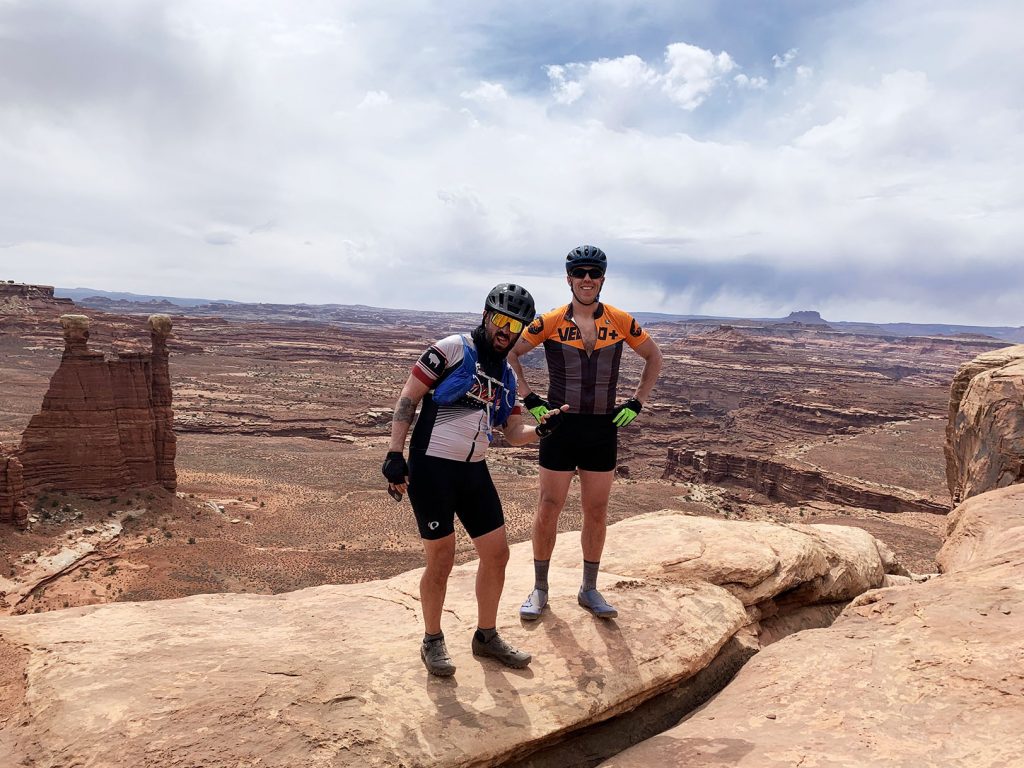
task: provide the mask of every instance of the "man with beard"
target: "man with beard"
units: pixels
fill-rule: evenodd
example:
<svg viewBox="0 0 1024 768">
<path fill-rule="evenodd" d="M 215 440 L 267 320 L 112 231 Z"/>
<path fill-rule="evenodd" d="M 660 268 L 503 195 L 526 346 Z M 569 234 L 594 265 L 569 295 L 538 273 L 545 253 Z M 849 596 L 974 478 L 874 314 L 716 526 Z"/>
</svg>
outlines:
<svg viewBox="0 0 1024 768">
<path fill-rule="evenodd" d="M 607 510 L 617 457 L 618 430 L 630 424 L 638 416 L 660 373 L 662 356 L 656 343 L 629 314 L 599 300 L 607 265 L 606 253 L 594 246 L 584 245 L 571 250 L 564 261 L 572 301 L 537 318 L 509 355 L 509 363 L 516 372 L 526 408 L 540 421 L 549 410 L 551 402 L 567 403 L 573 413 L 565 415 L 558 433 L 540 444 L 540 500 L 532 531 L 536 586 L 519 609 L 522 620 L 538 620 L 548 602 L 548 567 L 555 544 L 558 520 L 574 474 L 579 473 L 581 487 L 583 576 L 577 603 L 600 618 L 611 619 L 618 614 L 597 589 L 597 576 L 606 536 Z M 616 392 L 623 341 L 644 360 L 643 371 L 633 397 L 616 405 Z M 549 382 L 547 401 L 531 391 L 518 359 L 542 342 L 544 346 Z"/>
<path fill-rule="evenodd" d="M 395 406 L 389 449 L 382 470 L 397 501 L 407 489 L 424 547 L 426 568 L 419 584 L 425 630 L 420 656 L 430 674 L 449 677 L 457 670 L 448 652 L 440 625 L 448 577 L 455 561 L 454 515 L 458 516 L 479 554 L 476 588 L 479 622 L 471 643 L 473 655 L 493 658 L 514 669 L 528 666 L 532 656 L 513 647 L 496 633 L 496 619 L 509 553 L 501 504 L 484 459 L 494 427 L 501 428 L 507 442 L 520 446 L 551 433 L 567 406 L 544 415 L 535 426 L 524 424 L 521 408 L 516 404 L 516 378 L 505 358 L 535 314 L 534 300 L 527 290 L 515 284 L 499 284 L 487 295 L 481 324 L 470 335 L 456 334 L 437 341 L 424 352 L 414 366 Z M 402 452 L 419 401 L 425 402 L 411 439 L 408 464 Z"/>
</svg>

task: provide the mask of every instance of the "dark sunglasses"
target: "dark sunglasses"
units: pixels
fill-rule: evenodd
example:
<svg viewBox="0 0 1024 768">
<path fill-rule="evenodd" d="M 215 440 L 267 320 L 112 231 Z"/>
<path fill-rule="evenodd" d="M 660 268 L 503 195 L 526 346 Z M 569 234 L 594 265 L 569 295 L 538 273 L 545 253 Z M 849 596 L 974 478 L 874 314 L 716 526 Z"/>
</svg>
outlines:
<svg viewBox="0 0 1024 768">
<path fill-rule="evenodd" d="M 570 275 L 574 278 L 580 278 L 589 277 L 594 280 L 599 279 L 604 276 L 604 271 L 596 267 L 592 268 L 578 267 L 571 270 Z"/>
</svg>

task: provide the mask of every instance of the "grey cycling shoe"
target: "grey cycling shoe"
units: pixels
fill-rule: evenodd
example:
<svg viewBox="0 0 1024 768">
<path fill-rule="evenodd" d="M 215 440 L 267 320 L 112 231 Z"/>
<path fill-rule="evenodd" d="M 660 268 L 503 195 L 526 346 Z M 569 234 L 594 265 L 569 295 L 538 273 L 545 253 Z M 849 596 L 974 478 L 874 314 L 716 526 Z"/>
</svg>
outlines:
<svg viewBox="0 0 1024 768">
<path fill-rule="evenodd" d="M 522 620 L 534 621 L 540 618 L 543 611 L 547 605 L 548 599 L 548 591 L 535 588 L 530 594 L 524 603 L 520 606 L 520 616 Z"/>
<path fill-rule="evenodd" d="M 617 617 L 618 611 L 605 600 L 597 588 L 586 590 L 581 589 L 578 595 L 578 604 L 598 617 L 608 619 Z"/>
<path fill-rule="evenodd" d="M 472 653 L 476 656 L 494 658 L 508 667 L 519 669 L 527 667 L 532 660 L 532 656 L 528 653 L 518 650 L 509 644 L 496 634 L 488 641 L 481 641 L 475 633 L 472 642 Z"/>
<path fill-rule="evenodd" d="M 455 675 L 456 669 L 448 652 L 443 637 L 435 640 L 426 641 L 421 644 L 421 657 L 428 671 L 432 675 L 443 677 Z"/>
</svg>

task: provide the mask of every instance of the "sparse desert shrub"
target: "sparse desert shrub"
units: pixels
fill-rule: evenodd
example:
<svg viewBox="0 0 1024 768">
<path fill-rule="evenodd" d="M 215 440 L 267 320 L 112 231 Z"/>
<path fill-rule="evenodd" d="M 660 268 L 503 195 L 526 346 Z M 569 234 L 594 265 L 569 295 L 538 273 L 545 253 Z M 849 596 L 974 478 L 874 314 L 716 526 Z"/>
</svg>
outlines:
<svg viewBox="0 0 1024 768">
<path fill-rule="evenodd" d="M 146 542 L 148 543 L 152 543 L 153 539 L 154 538 L 150 535 L 147 535 L 146 538 Z"/>
<path fill-rule="evenodd" d="M 195 544 L 195 537 L 189 537 L 188 540 L 188 544 L 192 545 Z"/>
<path fill-rule="evenodd" d="M 172 532 L 168 530 L 163 530 L 164 537 L 169 539 L 173 536 Z"/>
</svg>

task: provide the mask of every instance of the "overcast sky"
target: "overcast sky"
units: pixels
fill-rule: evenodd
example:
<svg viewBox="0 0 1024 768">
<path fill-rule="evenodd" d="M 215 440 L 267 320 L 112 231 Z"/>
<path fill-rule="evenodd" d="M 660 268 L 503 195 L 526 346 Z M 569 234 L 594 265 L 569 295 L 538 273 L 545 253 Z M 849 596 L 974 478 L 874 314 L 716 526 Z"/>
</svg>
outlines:
<svg viewBox="0 0 1024 768">
<path fill-rule="evenodd" d="M 630 311 L 769 316 L 813 308 L 831 319 L 1024 325 L 1024 4 L 1017 0 L 866 0 L 862 2 L 661 0 L 577 2 L 470 0 L 344 0 L 317 2 L 90 0 L 0 0 L 0 279 L 155 294 L 272 302 L 353 303 L 410 308 L 476 310 L 492 283 L 509 280 L 530 288 L 543 310 L 565 301 L 564 254 L 578 243 L 595 243 L 610 256 L 604 299 Z"/>
</svg>

